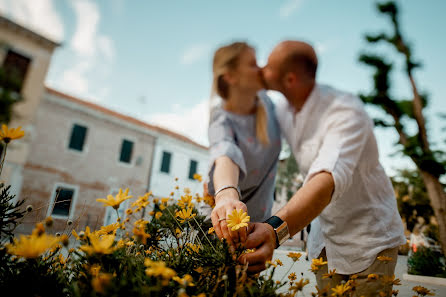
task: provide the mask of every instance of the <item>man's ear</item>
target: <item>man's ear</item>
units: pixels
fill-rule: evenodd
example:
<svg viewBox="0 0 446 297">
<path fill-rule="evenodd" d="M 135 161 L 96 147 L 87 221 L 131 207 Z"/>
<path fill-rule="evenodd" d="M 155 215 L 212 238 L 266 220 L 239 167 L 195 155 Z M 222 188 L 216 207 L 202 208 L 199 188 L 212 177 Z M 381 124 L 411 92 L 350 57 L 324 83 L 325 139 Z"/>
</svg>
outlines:
<svg viewBox="0 0 446 297">
<path fill-rule="evenodd" d="M 287 89 L 291 87 L 296 84 L 297 80 L 297 77 L 295 73 L 291 72 L 287 72 L 284 76 L 283 79 L 283 83 L 284 85 Z"/>
</svg>

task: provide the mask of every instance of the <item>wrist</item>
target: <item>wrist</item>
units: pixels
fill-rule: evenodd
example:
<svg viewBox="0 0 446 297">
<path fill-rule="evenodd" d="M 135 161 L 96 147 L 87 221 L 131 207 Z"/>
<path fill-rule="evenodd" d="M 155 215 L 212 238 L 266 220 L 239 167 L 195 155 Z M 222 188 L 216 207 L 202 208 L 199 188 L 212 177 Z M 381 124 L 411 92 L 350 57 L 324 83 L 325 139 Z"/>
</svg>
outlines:
<svg viewBox="0 0 446 297">
<path fill-rule="evenodd" d="M 231 188 L 227 188 L 229 189 L 225 189 L 225 191 L 222 191 L 218 193 L 214 196 L 215 202 L 216 204 L 225 201 L 239 201 L 239 197 L 238 193 L 235 189 Z"/>
<path fill-rule="evenodd" d="M 268 229 L 270 236 L 271 241 L 275 249 L 279 246 L 278 245 L 276 233 L 274 229 L 271 225 L 267 223 L 263 223 L 266 228 Z"/>
</svg>

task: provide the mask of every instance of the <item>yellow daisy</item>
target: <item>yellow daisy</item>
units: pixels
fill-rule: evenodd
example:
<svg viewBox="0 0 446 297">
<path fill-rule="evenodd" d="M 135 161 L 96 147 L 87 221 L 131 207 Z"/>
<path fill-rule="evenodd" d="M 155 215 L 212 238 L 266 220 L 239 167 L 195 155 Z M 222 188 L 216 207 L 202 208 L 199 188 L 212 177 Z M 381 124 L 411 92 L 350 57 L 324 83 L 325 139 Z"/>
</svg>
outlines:
<svg viewBox="0 0 446 297">
<path fill-rule="evenodd" d="M 114 209 L 118 209 L 120 204 L 124 201 L 133 197 L 132 195 L 128 195 L 129 189 L 127 188 L 124 193 L 120 187 L 119 192 L 114 198 L 112 195 L 108 195 L 107 198 L 108 199 L 99 198 L 101 199 L 96 199 L 96 201 L 104 203 L 105 206 L 110 206 L 114 208 Z"/>
<path fill-rule="evenodd" d="M 246 216 L 248 214 L 241 209 L 238 212 L 235 208 L 232 213 L 228 215 L 227 224 L 227 226 L 233 231 L 235 231 L 243 227 L 247 227 L 249 225 L 247 224 L 250 220 L 250 216 Z"/>
<path fill-rule="evenodd" d="M 2 128 L 0 131 L 0 140 L 2 140 L 7 144 L 12 140 L 18 139 L 23 137 L 25 134 L 26 133 L 22 130 L 20 125 L 18 128 L 13 128 L 9 129 L 7 125 L 3 124 L 2 123 Z"/>
</svg>

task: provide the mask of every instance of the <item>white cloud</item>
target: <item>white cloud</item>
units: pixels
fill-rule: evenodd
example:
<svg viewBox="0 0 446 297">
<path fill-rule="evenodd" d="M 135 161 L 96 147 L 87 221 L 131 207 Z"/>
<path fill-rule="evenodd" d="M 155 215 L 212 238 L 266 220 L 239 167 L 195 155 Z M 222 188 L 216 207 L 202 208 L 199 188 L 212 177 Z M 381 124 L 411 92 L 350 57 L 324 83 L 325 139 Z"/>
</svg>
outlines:
<svg viewBox="0 0 446 297">
<path fill-rule="evenodd" d="M 62 19 L 56 10 L 54 5 L 53 0 L 18 0 L 8 1 L 0 0 L 0 12 L 18 23 L 51 39 L 60 42 L 64 37 L 64 25 Z"/>
<path fill-rule="evenodd" d="M 303 0 L 289 0 L 283 4 L 280 8 L 279 13 L 281 18 L 284 19 L 288 18 L 288 17 L 300 8 L 303 2 Z"/>
<path fill-rule="evenodd" d="M 153 114 L 147 116 L 143 119 L 152 124 L 160 126 L 184 135 L 201 144 L 206 145 L 208 144 L 207 133 L 209 118 L 209 99 L 206 99 L 194 106 L 185 108 L 176 106 L 172 112 Z"/>
<path fill-rule="evenodd" d="M 316 52 L 318 56 L 319 56 L 325 53 L 330 50 L 332 50 L 336 48 L 340 42 L 339 40 L 327 40 L 329 41 L 317 42 L 314 45 L 314 47 Z"/>
<path fill-rule="evenodd" d="M 180 62 L 184 65 L 188 65 L 192 64 L 196 62 L 204 57 L 209 55 L 212 48 L 211 44 L 206 44 L 202 43 L 200 44 L 196 44 L 187 48 L 182 54 Z"/>
<path fill-rule="evenodd" d="M 103 35 L 102 35 L 98 37 L 98 50 L 104 54 L 106 58 L 110 60 L 114 58 L 114 48 L 113 41 L 110 37 Z"/>
</svg>

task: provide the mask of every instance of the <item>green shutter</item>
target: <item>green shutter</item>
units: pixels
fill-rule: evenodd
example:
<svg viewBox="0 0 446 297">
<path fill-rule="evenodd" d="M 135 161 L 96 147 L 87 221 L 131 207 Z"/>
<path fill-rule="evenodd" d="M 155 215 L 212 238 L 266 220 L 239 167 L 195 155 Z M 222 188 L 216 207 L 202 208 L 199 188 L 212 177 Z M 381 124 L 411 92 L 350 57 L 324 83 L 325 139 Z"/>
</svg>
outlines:
<svg viewBox="0 0 446 297">
<path fill-rule="evenodd" d="M 124 139 L 122 143 L 120 159 L 121 162 L 130 163 L 131 161 L 133 146 L 133 142 L 129 141 Z"/>
<path fill-rule="evenodd" d="M 193 177 L 196 172 L 197 174 L 197 170 L 198 162 L 194 160 L 191 160 L 190 162 L 189 175 L 189 179 L 194 179 Z"/>
<path fill-rule="evenodd" d="M 75 124 L 74 123 L 73 127 L 70 140 L 69 147 L 71 149 L 79 151 L 83 151 L 83 146 L 84 146 L 87 129 L 86 127 Z"/>
<path fill-rule="evenodd" d="M 171 153 L 167 152 L 164 151 L 163 154 L 161 167 L 160 171 L 162 172 L 169 173 L 170 169 Z"/>
</svg>

